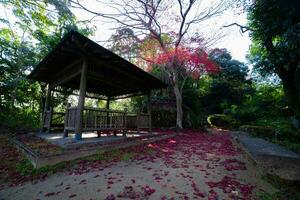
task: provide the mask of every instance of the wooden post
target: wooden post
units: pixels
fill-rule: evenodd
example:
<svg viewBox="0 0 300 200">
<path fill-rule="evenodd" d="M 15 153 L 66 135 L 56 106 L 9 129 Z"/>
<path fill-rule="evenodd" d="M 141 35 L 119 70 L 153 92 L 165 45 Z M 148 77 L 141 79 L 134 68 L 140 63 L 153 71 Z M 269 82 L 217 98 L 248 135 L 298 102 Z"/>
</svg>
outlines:
<svg viewBox="0 0 300 200">
<path fill-rule="evenodd" d="M 50 107 L 49 110 L 49 119 L 47 133 L 50 133 L 51 131 L 52 116 L 53 114 L 53 107 Z"/>
<path fill-rule="evenodd" d="M 127 128 L 127 108 L 125 108 L 124 111 L 124 116 L 123 121 L 124 119 L 123 123 L 124 121 L 123 127 L 124 125 L 123 129 L 124 128 L 123 132 L 123 136 L 126 136 Z"/>
<path fill-rule="evenodd" d="M 47 90 L 46 99 L 45 101 L 43 113 L 42 122 L 42 132 L 46 131 L 45 128 L 46 112 L 47 111 L 48 111 L 50 105 L 50 101 L 51 91 L 50 86 L 48 83 Z"/>
<path fill-rule="evenodd" d="M 48 86 L 47 91 L 45 104 L 44 111 L 47 111 L 49 109 L 50 103 L 50 101 L 51 91 L 49 83 Z"/>
<path fill-rule="evenodd" d="M 71 105 L 70 103 L 67 103 L 65 114 L 64 123 L 64 137 L 68 137 L 68 130 L 66 130 L 66 127 L 68 127 L 69 121 L 68 123 L 69 117 L 69 109 Z"/>
<path fill-rule="evenodd" d="M 149 133 L 153 132 L 152 131 L 151 127 L 152 125 L 151 116 L 152 118 L 151 113 L 151 108 L 152 110 L 151 103 L 151 90 L 150 90 L 147 95 L 147 101 L 148 99 L 147 104 L 147 111 L 149 116 L 149 120 L 148 123 L 149 123 L 148 125 L 149 129 Z"/>
<path fill-rule="evenodd" d="M 137 114 L 136 120 L 137 128 L 137 132 L 139 135 L 140 131 L 140 110 Z"/>
<path fill-rule="evenodd" d="M 75 132 L 75 139 L 77 140 L 81 140 L 82 138 L 82 122 L 85 99 L 86 89 L 86 84 L 87 66 L 87 62 L 84 58 L 83 62 L 81 74 L 80 83 L 80 87 L 78 103 L 76 115 Z"/>
<path fill-rule="evenodd" d="M 109 111 L 108 111 L 110 107 L 110 97 L 107 97 L 106 107 L 107 111 L 106 124 L 107 122 L 106 126 L 108 129 L 109 125 L 109 120 L 110 122 L 109 117 Z"/>
</svg>

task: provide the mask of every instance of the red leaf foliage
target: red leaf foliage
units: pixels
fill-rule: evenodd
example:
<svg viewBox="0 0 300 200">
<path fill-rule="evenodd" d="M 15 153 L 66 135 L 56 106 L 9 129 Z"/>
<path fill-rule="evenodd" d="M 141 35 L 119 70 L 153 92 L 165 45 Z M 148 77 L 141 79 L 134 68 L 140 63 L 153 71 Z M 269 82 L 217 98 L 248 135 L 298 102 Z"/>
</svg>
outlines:
<svg viewBox="0 0 300 200">
<path fill-rule="evenodd" d="M 248 199 L 248 198 L 251 194 L 254 187 L 255 186 L 253 186 L 249 184 L 243 184 L 238 181 L 234 178 L 228 176 L 224 176 L 222 180 L 218 182 L 207 182 L 210 188 L 218 188 L 222 189 L 224 193 L 230 193 L 233 191 L 239 190 L 243 196 L 243 199 Z"/>
<path fill-rule="evenodd" d="M 247 169 L 245 163 L 242 162 L 236 159 L 227 159 L 220 164 L 223 164 L 225 168 L 225 169 L 229 171 L 238 170 L 245 170 Z"/>
<path fill-rule="evenodd" d="M 156 65 L 160 66 L 175 67 L 179 67 L 184 68 L 189 75 L 193 78 L 195 79 L 199 79 L 202 74 L 205 73 L 216 73 L 220 70 L 219 69 L 215 63 L 209 59 L 208 55 L 204 49 L 197 48 L 193 48 L 177 47 L 179 48 L 168 50 L 167 52 L 163 52 L 159 54 L 154 58 L 153 59 L 152 64 L 154 63 Z"/>
</svg>

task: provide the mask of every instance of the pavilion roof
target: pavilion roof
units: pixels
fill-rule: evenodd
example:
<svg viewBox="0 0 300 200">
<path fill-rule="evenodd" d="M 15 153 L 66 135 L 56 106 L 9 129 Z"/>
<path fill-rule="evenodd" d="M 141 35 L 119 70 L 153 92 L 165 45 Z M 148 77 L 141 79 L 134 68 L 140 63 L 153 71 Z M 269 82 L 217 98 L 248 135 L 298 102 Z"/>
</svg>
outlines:
<svg viewBox="0 0 300 200">
<path fill-rule="evenodd" d="M 72 30 L 64 36 L 64 37 L 59 43 L 35 68 L 28 77 L 33 80 L 48 83 L 52 86 L 58 86 L 75 89 L 79 89 L 80 83 L 80 72 L 84 58 L 88 62 L 87 73 L 87 84 L 86 91 L 89 93 L 99 94 L 111 97 L 142 92 L 147 92 L 152 89 L 159 89 L 167 86 L 167 85 L 155 77 L 144 71 L 140 68 L 117 55 L 89 39 L 76 31 Z"/>
</svg>

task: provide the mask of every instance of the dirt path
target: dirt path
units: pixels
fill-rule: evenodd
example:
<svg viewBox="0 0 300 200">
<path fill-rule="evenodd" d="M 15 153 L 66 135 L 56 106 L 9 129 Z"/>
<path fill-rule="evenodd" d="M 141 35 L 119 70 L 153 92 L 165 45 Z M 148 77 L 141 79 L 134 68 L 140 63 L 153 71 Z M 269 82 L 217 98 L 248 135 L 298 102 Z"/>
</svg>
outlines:
<svg viewBox="0 0 300 200">
<path fill-rule="evenodd" d="M 145 199 L 218 199 L 257 199 L 255 195 L 261 191 L 271 193 L 275 191 L 273 187 L 262 180 L 260 172 L 249 162 L 240 153 L 232 144 L 230 136 L 226 134 L 209 135 L 195 132 L 187 132 L 182 135 L 175 138 L 153 144 L 144 147 L 152 153 L 141 153 L 136 157 L 127 161 L 123 161 L 107 163 L 91 162 L 83 162 L 74 169 L 48 177 L 44 181 L 34 182 L 28 182 L 20 186 L 8 188 L 0 191 L 0 199 L 69 199 L 122 199 L 126 198 Z M 141 150 L 137 149 L 132 150 L 137 153 Z"/>
</svg>

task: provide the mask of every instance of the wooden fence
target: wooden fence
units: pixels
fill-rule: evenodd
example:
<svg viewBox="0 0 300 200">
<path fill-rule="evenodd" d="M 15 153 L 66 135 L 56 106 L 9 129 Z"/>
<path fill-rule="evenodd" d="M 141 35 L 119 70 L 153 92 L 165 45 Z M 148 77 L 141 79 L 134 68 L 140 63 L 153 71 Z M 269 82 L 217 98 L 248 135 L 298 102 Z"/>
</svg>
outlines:
<svg viewBox="0 0 300 200">
<path fill-rule="evenodd" d="M 123 130 L 129 128 L 138 128 L 136 129 L 145 128 L 151 128 L 151 123 L 150 114 L 144 113 L 140 113 L 136 114 L 132 113 L 128 113 L 125 111 L 114 110 L 108 109 L 95 108 L 85 107 L 83 111 L 82 124 L 82 131 L 89 131 L 112 130 Z M 70 107 L 66 109 L 65 122 L 65 130 L 70 131 L 74 131 L 75 129 L 76 119 L 77 107 Z"/>
</svg>

